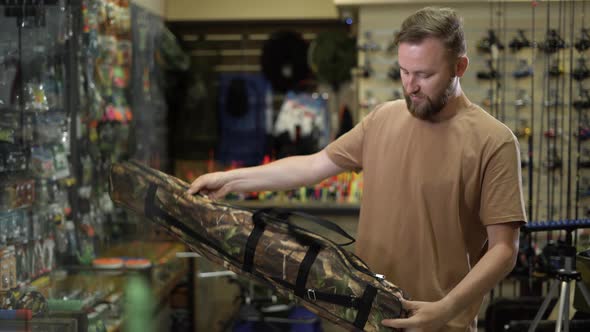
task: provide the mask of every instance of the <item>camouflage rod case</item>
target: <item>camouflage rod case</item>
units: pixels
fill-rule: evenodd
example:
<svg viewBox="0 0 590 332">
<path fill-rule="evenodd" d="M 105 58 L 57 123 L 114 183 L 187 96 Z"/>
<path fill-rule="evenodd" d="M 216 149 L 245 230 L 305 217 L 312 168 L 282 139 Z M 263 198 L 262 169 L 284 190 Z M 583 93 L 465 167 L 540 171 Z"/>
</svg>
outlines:
<svg viewBox="0 0 590 332">
<path fill-rule="evenodd" d="M 116 203 L 150 219 L 166 229 L 196 252 L 238 274 L 253 278 L 270 286 L 283 295 L 293 294 L 302 299 L 302 304 L 317 314 L 351 331 L 388 331 L 392 330 L 381 325 L 381 320 L 385 318 L 397 318 L 405 315 L 401 305 L 402 291 L 396 286 L 370 271 L 362 261 L 329 239 L 297 226 L 286 215 L 267 210 L 251 211 L 219 203 L 200 195 L 193 196 L 186 193 L 188 184 L 178 179 L 136 162 L 113 164 L 110 176 L 111 199 Z M 305 215 L 334 231 L 345 234 L 339 227 L 325 220 Z"/>
</svg>

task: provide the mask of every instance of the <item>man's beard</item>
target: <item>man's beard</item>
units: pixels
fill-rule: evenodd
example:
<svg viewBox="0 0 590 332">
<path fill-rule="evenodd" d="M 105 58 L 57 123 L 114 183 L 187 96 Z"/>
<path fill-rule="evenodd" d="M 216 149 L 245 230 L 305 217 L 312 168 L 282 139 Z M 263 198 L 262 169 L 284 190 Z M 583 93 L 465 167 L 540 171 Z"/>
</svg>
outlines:
<svg viewBox="0 0 590 332">
<path fill-rule="evenodd" d="M 422 98 L 422 105 L 417 105 L 413 103 L 410 96 L 404 88 L 404 96 L 409 112 L 415 117 L 424 120 L 432 120 L 446 105 L 449 100 L 450 96 L 454 94 L 457 86 L 455 78 L 457 76 L 452 76 L 447 86 L 440 95 L 430 98 L 429 96 L 422 94 L 416 95 Z"/>
</svg>

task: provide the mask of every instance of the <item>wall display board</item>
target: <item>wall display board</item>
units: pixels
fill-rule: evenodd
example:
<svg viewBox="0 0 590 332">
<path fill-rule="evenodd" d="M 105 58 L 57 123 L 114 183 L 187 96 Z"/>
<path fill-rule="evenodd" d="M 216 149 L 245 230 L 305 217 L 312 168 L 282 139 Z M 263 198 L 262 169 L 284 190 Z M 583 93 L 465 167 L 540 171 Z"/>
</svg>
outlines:
<svg viewBox="0 0 590 332">
<path fill-rule="evenodd" d="M 513 130 L 520 142 L 524 193 L 530 220 L 552 220 L 584 218 L 588 216 L 590 176 L 587 172 L 590 150 L 586 145 L 589 124 L 587 119 L 588 99 L 588 23 L 584 21 L 584 12 L 590 8 L 584 1 L 512 2 L 473 2 L 440 4 L 455 8 L 464 19 L 470 65 L 461 81 L 462 87 L 471 101 L 478 104 Z M 359 77 L 358 91 L 359 105 L 358 117 L 362 119 L 377 103 L 403 97 L 396 52 L 392 47 L 393 36 L 404 18 L 422 7 L 422 4 L 408 5 L 366 5 L 359 8 L 359 67 L 365 69 Z"/>
</svg>

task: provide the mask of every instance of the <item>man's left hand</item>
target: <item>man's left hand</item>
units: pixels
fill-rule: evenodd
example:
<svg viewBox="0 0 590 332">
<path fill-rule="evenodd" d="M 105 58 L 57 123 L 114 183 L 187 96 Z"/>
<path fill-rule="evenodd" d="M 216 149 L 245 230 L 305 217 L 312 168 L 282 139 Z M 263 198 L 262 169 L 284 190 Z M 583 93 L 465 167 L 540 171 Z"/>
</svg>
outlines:
<svg viewBox="0 0 590 332">
<path fill-rule="evenodd" d="M 440 301 L 434 302 L 408 301 L 402 299 L 402 307 L 409 312 L 409 318 L 387 319 L 383 320 L 382 325 L 390 327 L 403 329 L 418 328 L 423 329 L 426 331 L 435 331 L 441 327 L 452 318 L 452 313 L 451 308 Z"/>
</svg>

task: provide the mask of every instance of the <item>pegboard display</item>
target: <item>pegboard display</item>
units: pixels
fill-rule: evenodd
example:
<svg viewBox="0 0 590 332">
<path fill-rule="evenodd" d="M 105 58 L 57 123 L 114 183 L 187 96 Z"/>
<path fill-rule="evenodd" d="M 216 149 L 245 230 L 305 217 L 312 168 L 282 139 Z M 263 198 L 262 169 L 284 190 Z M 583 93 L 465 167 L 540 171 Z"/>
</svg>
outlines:
<svg viewBox="0 0 590 332">
<path fill-rule="evenodd" d="M 469 99 L 506 124 L 520 140 L 524 196 L 530 220 L 558 220 L 586 217 L 590 210 L 590 146 L 587 141 L 590 123 L 587 118 L 590 104 L 588 92 L 590 73 L 586 64 L 589 52 L 586 45 L 588 34 L 585 30 L 590 24 L 584 17 L 590 6 L 583 1 L 515 2 L 473 2 L 468 3 L 442 2 L 436 5 L 453 7 L 463 18 L 470 62 L 467 72 L 461 80 L 462 87 Z M 357 115 L 359 120 L 371 111 L 375 105 L 388 100 L 404 98 L 395 51 L 392 45 L 394 35 L 405 17 L 422 8 L 424 4 L 405 4 L 363 6 L 358 9 L 359 66 L 358 93 L 359 106 Z"/>
</svg>

